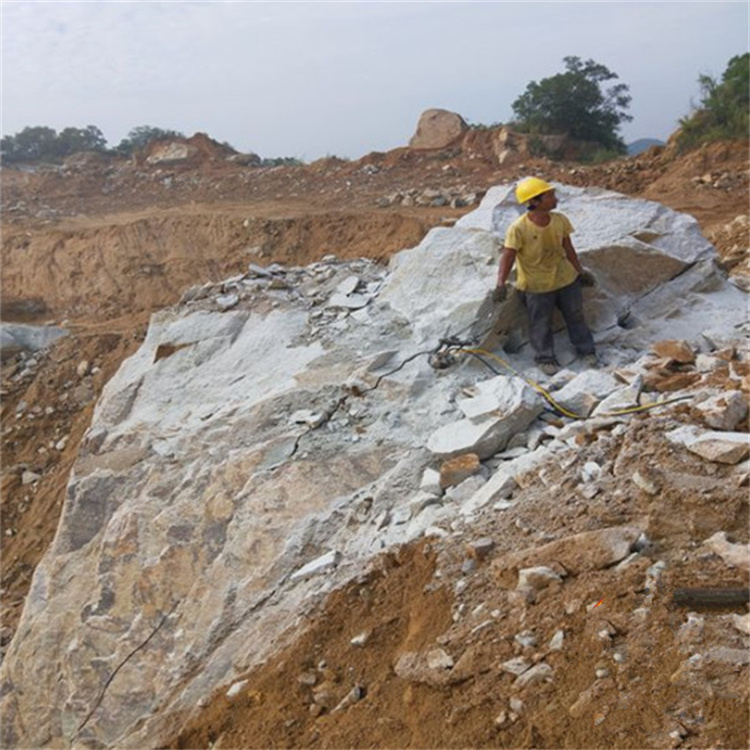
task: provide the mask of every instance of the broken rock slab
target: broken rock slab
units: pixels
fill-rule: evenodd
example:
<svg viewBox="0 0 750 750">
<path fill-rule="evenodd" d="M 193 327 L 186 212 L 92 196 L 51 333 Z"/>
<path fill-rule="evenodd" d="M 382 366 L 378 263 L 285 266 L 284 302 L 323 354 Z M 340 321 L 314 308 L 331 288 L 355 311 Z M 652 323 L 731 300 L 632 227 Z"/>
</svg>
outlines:
<svg viewBox="0 0 750 750">
<path fill-rule="evenodd" d="M 555 401 L 569 411 L 584 417 L 588 416 L 601 400 L 618 389 L 620 385 L 614 376 L 608 372 L 596 370 L 586 370 L 575 377 L 567 384 L 552 394 Z"/>
<path fill-rule="evenodd" d="M 683 446 L 693 453 L 711 462 L 726 464 L 736 464 L 748 457 L 750 453 L 750 434 L 738 432 L 705 431 L 693 425 L 687 425 L 666 433 L 667 439 L 671 442 Z"/>
<path fill-rule="evenodd" d="M 696 356 L 694 350 L 687 341 L 681 340 L 664 340 L 653 343 L 652 347 L 653 351 L 658 355 L 672 361 L 682 364 L 690 364 L 694 362 Z"/>
<path fill-rule="evenodd" d="M 392 257 L 389 263 L 390 275 L 387 284 L 379 296 L 379 301 L 388 303 L 392 309 L 409 321 L 419 344 L 430 342 L 435 344 L 450 331 L 468 331 L 476 324 L 479 309 L 496 282 L 499 240 L 490 233 L 452 228 L 437 227 L 430 230 L 417 247 L 403 251 Z M 430 273 L 425 275 L 425 268 L 430 268 Z"/>
<path fill-rule="evenodd" d="M 527 568 L 561 566 L 569 575 L 576 575 L 585 571 L 601 569 L 620 561 L 630 553 L 642 532 L 640 528 L 633 526 L 618 526 L 577 534 L 534 548 L 530 548 L 506 555 L 493 562 L 493 568 L 500 582 L 508 588 L 515 587 L 519 570 Z"/>
<path fill-rule="evenodd" d="M 616 415 L 623 411 L 639 405 L 639 401 L 643 386 L 643 377 L 639 375 L 634 378 L 632 382 L 626 386 L 615 390 L 596 406 L 592 414 L 593 417 L 605 417 L 611 415 Z"/>
<path fill-rule="evenodd" d="M 728 565 L 746 570 L 750 570 L 750 545 L 744 544 L 737 544 L 729 542 L 727 538 L 726 532 L 721 531 L 716 533 L 704 541 L 704 545 L 724 560 Z"/>
<path fill-rule="evenodd" d="M 734 430 L 746 416 L 748 411 L 748 404 L 745 396 L 740 391 L 728 391 L 715 395 L 701 402 L 695 407 L 706 424 L 716 430 L 729 432 Z"/>
<path fill-rule="evenodd" d="M 543 402 L 533 390 L 520 378 L 507 378 L 500 376 L 477 385 L 477 398 L 459 400 L 460 407 L 468 417 L 462 420 L 439 428 L 428 440 L 427 447 L 436 456 L 448 459 L 465 453 L 476 453 L 481 461 L 504 449 L 512 436 L 525 430 L 543 409 Z"/>
<path fill-rule="evenodd" d="M 714 248 L 702 235 L 697 221 L 691 216 L 673 211 L 656 202 L 634 199 L 615 192 L 599 188 L 581 188 L 554 182 L 561 208 L 576 230 L 576 248 L 584 265 L 591 269 L 599 282 L 596 288 L 587 291 L 587 320 L 594 330 L 614 329 L 620 316 L 645 292 L 660 287 L 700 260 L 716 254 Z M 478 209 L 460 219 L 455 227 L 485 229 L 503 237 L 508 226 L 521 212 L 513 193 L 513 185 L 501 185 L 489 189 Z"/>
</svg>

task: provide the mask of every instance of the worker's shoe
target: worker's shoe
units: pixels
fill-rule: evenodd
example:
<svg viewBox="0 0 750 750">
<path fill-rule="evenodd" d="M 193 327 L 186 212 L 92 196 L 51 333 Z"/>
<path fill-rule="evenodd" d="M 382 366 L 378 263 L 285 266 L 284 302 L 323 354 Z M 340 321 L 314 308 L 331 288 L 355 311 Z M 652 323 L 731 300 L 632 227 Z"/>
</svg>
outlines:
<svg viewBox="0 0 750 750">
<path fill-rule="evenodd" d="M 560 364 L 556 361 L 552 361 L 548 360 L 546 361 L 538 362 L 537 365 L 543 374 L 550 376 L 556 374 L 559 370 Z"/>
<path fill-rule="evenodd" d="M 594 352 L 589 354 L 583 355 L 582 360 L 585 366 L 592 368 L 598 367 L 599 361 L 597 356 Z"/>
</svg>

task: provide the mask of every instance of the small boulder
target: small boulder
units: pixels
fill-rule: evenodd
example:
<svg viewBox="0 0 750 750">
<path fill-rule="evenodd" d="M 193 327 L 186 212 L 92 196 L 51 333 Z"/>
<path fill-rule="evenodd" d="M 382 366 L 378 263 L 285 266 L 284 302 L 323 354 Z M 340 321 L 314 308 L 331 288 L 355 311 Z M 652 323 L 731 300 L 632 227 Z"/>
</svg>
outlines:
<svg viewBox="0 0 750 750">
<path fill-rule="evenodd" d="M 446 147 L 468 130 L 468 125 L 460 115 L 443 109 L 428 109 L 421 114 L 416 131 L 409 142 L 409 147 L 415 149 L 433 149 Z"/>
<path fill-rule="evenodd" d="M 736 544 L 729 542 L 725 532 L 721 531 L 716 533 L 704 541 L 704 545 L 724 560 L 730 567 L 737 567 L 746 570 L 750 570 L 750 546 L 746 544 Z"/>
<path fill-rule="evenodd" d="M 693 425 L 687 425 L 671 431 L 666 434 L 667 439 L 671 442 L 682 445 L 692 452 L 711 462 L 726 464 L 736 464 L 748 457 L 750 453 L 750 437 L 749 433 L 735 432 L 703 431 Z"/>
<path fill-rule="evenodd" d="M 652 349 L 656 354 L 681 364 L 689 364 L 695 362 L 695 353 L 690 345 L 685 340 L 663 340 L 653 344 Z"/>
<path fill-rule="evenodd" d="M 562 581 L 562 576 L 547 566 L 536 566 L 534 567 L 521 569 L 518 573 L 518 584 L 517 588 L 521 589 L 526 588 L 531 588 L 535 590 L 541 590 L 553 583 Z"/>
<path fill-rule="evenodd" d="M 500 557 L 492 564 L 500 583 L 510 588 L 516 584 L 518 571 L 523 569 L 544 566 L 550 567 L 554 564 L 561 565 L 568 574 L 576 575 L 585 571 L 602 569 L 620 561 L 629 554 L 642 532 L 637 526 L 617 526 L 577 534 L 537 547 L 532 547 Z"/>
<path fill-rule="evenodd" d="M 725 431 L 734 431 L 747 414 L 748 405 L 744 396 L 738 391 L 729 391 L 710 398 L 698 404 L 696 408 L 705 423 L 716 430 Z"/>
</svg>

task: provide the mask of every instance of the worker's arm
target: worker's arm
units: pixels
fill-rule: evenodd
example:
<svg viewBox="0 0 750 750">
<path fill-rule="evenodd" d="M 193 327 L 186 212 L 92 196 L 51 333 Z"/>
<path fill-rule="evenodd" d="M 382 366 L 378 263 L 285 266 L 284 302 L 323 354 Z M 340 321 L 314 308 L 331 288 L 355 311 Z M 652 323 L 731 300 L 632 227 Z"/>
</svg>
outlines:
<svg viewBox="0 0 750 750">
<path fill-rule="evenodd" d="M 497 282 L 496 287 L 493 293 L 493 300 L 497 303 L 503 303 L 507 299 L 508 291 L 506 284 L 509 275 L 515 261 L 516 251 L 508 247 L 503 247 L 501 253 Z"/>
<path fill-rule="evenodd" d="M 583 274 L 584 272 L 572 243 L 570 236 L 568 236 L 563 238 L 562 243 L 567 258 L 579 274 Z"/>
<path fill-rule="evenodd" d="M 503 247 L 501 253 L 498 275 L 497 284 L 498 287 L 503 287 L 507 281 L 515 261 L 516 254 L 516 250 L 508 247 Z"/>
<path fill-rule="evenodd" d="M 563 238 L 562 242 L 567 258 L 576 270 L 578 272 L 581 284 L 586 287 L 590 287 L 595 285 L 595 279 L 592 273 L 581 266 L 579 259 L 569 236 Z"/>
</svg>

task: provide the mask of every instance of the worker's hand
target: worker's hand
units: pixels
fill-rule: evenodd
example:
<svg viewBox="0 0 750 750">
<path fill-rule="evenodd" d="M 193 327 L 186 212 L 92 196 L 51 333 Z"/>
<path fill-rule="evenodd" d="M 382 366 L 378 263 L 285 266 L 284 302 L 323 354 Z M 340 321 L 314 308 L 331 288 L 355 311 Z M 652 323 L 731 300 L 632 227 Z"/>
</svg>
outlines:
<svg viewBox="0 0 750 750">
<path fill-rule="evenodd" d="M 508 294 L 508 290 L 506 284 L 501 286 L 496 286 L 493 291 L 492 296 L 493 302 L 499 304 L 505 302 L 507 298 Z"/>
<path fill-rule="evenodd" d="M 580 283 L 584 287 L 592 287 L 596 285 L 596 280 L 593 274 L 589 270 L 585 269 L 579 274 Z"/>
</svg>

